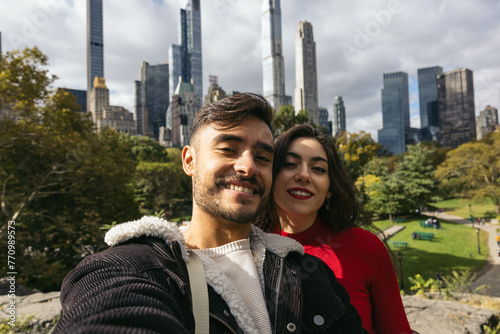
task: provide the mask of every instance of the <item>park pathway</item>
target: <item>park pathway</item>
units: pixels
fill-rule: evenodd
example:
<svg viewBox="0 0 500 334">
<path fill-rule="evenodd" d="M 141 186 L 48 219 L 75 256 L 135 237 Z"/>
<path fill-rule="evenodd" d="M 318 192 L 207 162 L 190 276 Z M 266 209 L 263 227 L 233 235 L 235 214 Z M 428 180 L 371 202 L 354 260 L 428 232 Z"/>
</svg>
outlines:
<svg viewBox="0 0 500 334">
<path fill-rule="evenodd" d="M 475 222 L 474 227 L 487 231 L 489 235 L 488 246 L 488 252 L 487 263 L 481 271 L 477 272 L 475 281 L 470 285 L 473 289 L 483 285 L 490 286 L 484 292 L 485 295 L 500 297 L 500 258 L 497 252 L 498 247 L 495 238 L 497 234 L 496 229 L 500 227 L 499 225 L 487 223 L 484 225 L 480 225 Z M 435 213 L 423 212 L 423 214 L 430 216 L 434 216 L 446 221 L 473 227 L 470 221 L 461 217 L 451 215 L 444 213 Z M 481 253 L 487 250 L 481 249 Z"/>
</svg>

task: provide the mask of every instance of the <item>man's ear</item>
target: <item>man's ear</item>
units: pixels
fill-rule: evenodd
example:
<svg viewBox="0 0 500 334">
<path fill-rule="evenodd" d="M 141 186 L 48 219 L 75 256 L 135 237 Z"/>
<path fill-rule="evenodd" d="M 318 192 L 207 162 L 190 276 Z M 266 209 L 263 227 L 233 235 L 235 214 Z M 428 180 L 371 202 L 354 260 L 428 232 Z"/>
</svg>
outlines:
<svg viewBox="0 0 500 334">
<path fill-rule="evenodd" d="M 194 165 L 194 153 L 195 155 L 194 148 L 188 145 L 183 148 L 182 153 L 182 158 L 183 168 L 185 172 L 188 176 L 192 176 L 193 175 Z"/>
</svg>

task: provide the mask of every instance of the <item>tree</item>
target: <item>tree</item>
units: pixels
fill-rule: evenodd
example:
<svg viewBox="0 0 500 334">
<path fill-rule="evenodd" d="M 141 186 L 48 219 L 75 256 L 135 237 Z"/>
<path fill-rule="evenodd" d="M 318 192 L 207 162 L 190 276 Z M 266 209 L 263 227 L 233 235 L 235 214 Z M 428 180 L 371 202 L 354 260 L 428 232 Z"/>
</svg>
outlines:
<svg viewBox="0 0 500 334">
<path fill-rule="evenodd" d="M 136 172 L 136 179 L 135 183 L 136 191 L 136 195 L 140 205 L 141 210 L 143 214 L 152 214 L 159 211 L 165 211 L 166 216 L 181 216 L 186 214 L 183 209 L 191 199 L 192 189 L 191 182 L 191 178 L 185 174 L 182 168 L 182 164 L 175 162 L 159 163 L 143 162 L 138 165 Z"/>
<path fill-rule="evenodd" d="M 281 105 L 279 112 L 275 115 L 274 122 L 274 126 L 278 134 L 282 133 L 286 131 L 295 125 L 307 123 L 309 118 L 307 111 L 301 109 L 298 114 L 296 114 L 292 105 Z"/>
<path fill-rule="evenodd" d="M 387 156 L 388 154 L 387 150 L 381 145 L 373 140 L 370 134 L 363 131 L 358 132 L 360 133 L 351 133 L 345 132 L 337 141 L 337 148 L 342 157 L 343 156 L 345 165 L 350 176 L 355 180 L 362 174 L 363 168 L 369 161 L 378 156 Z"/>
<path fill-rule="evenodd" d="M 383 157 L 375 158 L 366 164 L 364 170 L 364 175 L 358 178 L 356 184 L 358 189 L 363 193 L 367 209 L 374 213 L 383 214 L 388 214 L 392 219 L 392 214 L 399 212 L 404 212 L 424 206 L 429 202 L 435 200 L 435 196 L 436 182 L 433 177 L 434 169 L 430 157 L 434 151 L 420 143 L 416 145 L 408 145 L 408 151 L 396 157 Z"/>
<path fill-rule="evenodd" d="M 3 112 L 9 112 L 11 115 L 26 118 L 37 115 L 41 107 L 50 94 L 50 86 L 57 77 L 49 74 L 48 70 L 45 68 L 48 64 L 48 58 L 36 47 L 32 48 L 27 48 L 21 51 L 15 50 L 11 52 L 7 52 L 0 60 L 0 106 Z"/>
<path fill-rule="evenodd" d="M 138 218 L 138 208 L 133 196 L 132 182 L 136 164 L 127 154 L 126 147 L 115 130 L 106 130 L 98 134 L 93 131 L 94 127 L 87 114 L 75 112 L 79 107 L 74 96 L 62 90 L 54 92 L 47 85 L 53 81 L 44 67 L 48 60 L 36 48 L 13 52 L 3 59 L 0 75 L 1 99 L 4 108 L 0 122 L 0 201 L 2 222 L 16 221 L 16 268 L 19 282 L 44 291 L 58 289 L 65 274 L 71 269 L 87 254 L 104 249 L 103 234 L 99 227 L 104 224 Z M 7 262 L 3 253 L 0 257 L 3 271 Z M 26 81 L 11 73 L 20 73 L 31 80 Z M 4 248 L 7 237 L 0 238 L 0 247 Z M 1 223 L 0 236 L 4 234 L 5 223 Z"/>
<path fill-rule="evenodd" d="M 170 160 L 166 148 L 151 138 L 143 136 L 136 136 L 122 134 L 122 140 L 127 143 L 131 147 L 129 148 L 130 156 L 137 162 L 167 162 Z"/>
<path fill-rule="evenodd" d="M 402 154 L 402 158 L 396 169 L 396 177 L 401 181 L 401 190 L 408 205 L 407 209 L 413 209 L 425 206 L 431 201 L 437 200 L 435 191 L 436 189 L 436 182 L 434 178 L 434 167 L 430 158 L 433 151 L 421 143 L 414 145 L 409 145 L 406 152 Z"/>
<path fill-rule="evenodd" d="M 495 206 L 496 213 L 500 214 L 500 132 L 496 132 L 478 142 L 467 143 L 462 145 L 455 149 L 448 152 L 447 158 L 438 168 L 436 172 L 436 177 L 440 179 L 445 185 L 451 183 L 457 185 L 461 191 L 460 195 L 472 198 L 490 198 Z"/>
<path fill-rule="evenodd" d="M 399 212 L 403 209 L 403 205 L 404 197 L 402 189 L 402 185 L 394 171 L 398 165 L 394 158 L 388 157 L 376 157 L 365 165 L 364 174 L 356 179 L 356 187 L 365 204 L 366 209 L 371 212 L 380 215 L 389 215 L 389 218 L 392 219 L 392 215 Z"/>
</svg>

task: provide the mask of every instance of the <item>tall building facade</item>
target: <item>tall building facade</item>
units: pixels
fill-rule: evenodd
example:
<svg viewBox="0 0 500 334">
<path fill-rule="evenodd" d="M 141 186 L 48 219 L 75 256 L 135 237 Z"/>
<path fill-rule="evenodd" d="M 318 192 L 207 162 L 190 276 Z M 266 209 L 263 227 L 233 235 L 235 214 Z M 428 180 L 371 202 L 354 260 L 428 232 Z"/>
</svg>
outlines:
<svg viewBox="0 0 500 334">
<path fill-rule="evenodd" d="M 333 111 L 332 132 L 333 137 L 340 137 L 346 130 L 346 116 L 344 102 L 341 96 L 335 96 L 333 106 Z"/>
<path fill-rule="evenodd" d="M 103 41 L 103 13 L 102 0 L 87 0 L 87 92 L 92 91 L 94 80 L 96 77 L 100 78 L 104 78 L 104 57 L 103 48 L 104 50 Z"/>
<path fill-rule="evenodd" d="M 329 117 L 328 113 L 328 109 L 323 107 L 319 107 L 318 110 L 318 123 L 316 123 L 320 128 L 324 126 L 326 129 L 328 126 L 328 117 Z"/>
<path fill-rule="evenodd" d="M 103 117 L 97 121 L 97 130 L 100 131 L 106 127 L 114 128 L 118 132 L 131 135 L 136 135 L 137 126 L 132 113 L 123 107 L 119 106 L 108 106 L 103 108 Z"/>
<path fill-rule="evenodd" d="M 306 110 L 309 115 L 309 120 L 319 125 L 318 96 L 317 74 L 316 49 L 313 33 L 313 28 L 310 22 L 304 21 L 300 21 L 297 26 L 295 46 L 295 77 L 296 81 L 295 96 L 295 112 L 297 113 L 301 110 Z"/>
<path fill-rule="evenodd" d="M 88 111 L 91 113 L 93 122 L 97 124 L 99 119 L 103 119 L 103 112 L 104 108 L 110 106 L 109 99 L 109 90 L 106 85 L 105 78 L 94 77 L 93 87 L 87 96 L 88 107 Z"/>
<path fill-rule="evenodd" d="M 66 88 L 61 88 L 68 92 L 72 94 L 76 97 L 77 101 L 81 108 L 79 111 L 86 112 L 87 110 L 87 91 L 83 90 L 72 89 Z"/>
<path fill-rule="evenodd" d="M 141 65 L 139 72 L 139 80 L 134 82 L 135 97 L 134 112 L 137 124 L 137 134 L 151 136 L 157 140 L 159 137 L 159 128 L 166 125 L 166 112 L 169 105 L 169 64 L 150 65 L 146 60 Z"/>
<path fill-rule="evenodd" d="M 437 81 L 437 77 L 443 73 L 442 67 L 438 66 L 418 69 L 419 105 L 420 103 L 420 120 L 422 132 L 422 139 L 426 141 L 437 141 L 438 139 L 439 126 L 438 103 Z"/>
<path fill-rule="evenodd" d="M 285 95 L 285 83 L 284 60 L 282 47 L 281 18 L 280 0 L 262 0 L 261 13 L 262 11 L 261 22 L 262 54 L 263 64 L 263 95 L 270 103 L 275 110 L 279 110 L 282 105 L 286 105 L 292 98 Z"/>
<path fill-rule="evenodd" d="M 218 84 L 218 80 L 216 76 L 210 76 L 210 80 L 211 84 L 205 97 L 203 105 L 204 105 L 215 102 L 227 97 L 226 93 Z"/>
<path fill-rule="evenodd" d="M 394 154 L 399 154 L 406 151 L 406 136 L 407 130 L 410 126 L 409 98 L 408 81 L 408 75 L 404 72 L 395 72 L 393 73 L 383 73 L 383 79 L 384 87 L 381 92 L 382 96 L 382 105 L 383 127 L 378 130 L 378 142 L 382 145 L 387 146 L 390 152 Z"/>
<path fill-rule="evenodd" d="M 171 45 L 169 51 L 170 91 L 169 95 L 171 99 L 179 82 L 179 78 L 182 78 L 182 82 L 187 83 L 192 83 L 198 95 L 200 102 L 203 98 L 202 48 L 201 29 L 201 21 L 200 0 L 189 0 L 185 9 L 180 9 L 179 34 L 179 45 Z"/>
<path fill-rule="evenodd" d="M 438 94 L 438 106 L 440 134 L 440 142 L 443 146 L 455 148 L 476 138 L 475 109 L 473 79 L 473 71 L 464 68 L 448 72 L 438 76 L 437 82 Z"/>
<path fill-rule="evenodd" d="M 492 106 L 488 105 L 484 110 L 480 111 L 479 115 L 476 119 L 476 128 L 477 140 L 482 139 L 487 133 L 493 132 L 497 129 L 499 124 L 498 117 L 498 110 Z"/>
<path fill-rule="evenodd" d="M 171 108 L 172 112 L 172 121 L 171 138 L 172 146 L 177 147 L 182 147 L 190 144 L 191 136 L 191 128 L 196 114 L 201 107 L 201 103 L 194 85 L 180 81 L 172 98 Z"/>
</svg>

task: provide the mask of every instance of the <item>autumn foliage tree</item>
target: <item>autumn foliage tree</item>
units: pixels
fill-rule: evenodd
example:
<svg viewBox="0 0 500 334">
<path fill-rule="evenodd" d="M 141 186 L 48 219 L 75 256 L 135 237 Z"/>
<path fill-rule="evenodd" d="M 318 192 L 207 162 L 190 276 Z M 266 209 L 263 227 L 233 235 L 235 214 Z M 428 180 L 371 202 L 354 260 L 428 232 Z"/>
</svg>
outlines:
<svg viewBox="0 0 500 334">
<path fill-rule="evenodd" d="M 388 154 L 387 150 L 380 144 L 374 141 L 370 134 L 361 130 L 359 133 L 351 133 L 345 132 L 336 142 L 338 151 L 343 158 L 348 172 L 355 181 L 363 172 L 364 166 L 371 160 L 379 156 L 387 156 Z"/>
<path fill-rule="evenodd" d="M 436 176 L 445 184 L 453 184 L 456 189 L 460 189 L 460 196 L 479 199 L 484 198 L 490 198 L 495 206 L 496 213 L 500 214 L 500 132 L 497 131 L 488 135 L 480 141 L 463 144 L 457 148 L 448 152 L 446 160 L 437 167 Z"/>
</svg>

